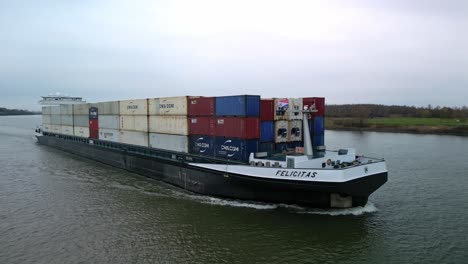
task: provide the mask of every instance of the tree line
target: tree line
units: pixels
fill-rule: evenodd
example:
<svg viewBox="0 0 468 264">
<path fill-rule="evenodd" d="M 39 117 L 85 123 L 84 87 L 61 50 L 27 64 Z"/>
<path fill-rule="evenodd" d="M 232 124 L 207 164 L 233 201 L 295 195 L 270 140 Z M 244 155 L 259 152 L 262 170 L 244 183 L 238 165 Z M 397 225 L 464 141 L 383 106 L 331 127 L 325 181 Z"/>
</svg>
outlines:
<svg viewBox="0 0 468 264">
<path fill-rule="evenodd" d="M 26 115 L 39 114 L 39 112 L 34 112 L 26 110 L 16 109 L 9 109 L 0 107 L 0 116 L 5 115 Z"/>
<path fill-rule="evenodd" d="M 386 117 L 407 117 L 430 118 L 451 118 L 468 119 L 468 106 L 458 107 L 442 107 L 438 106 L 434 107 L 430 105 L 426 107 L 404 106 L 393 105 L 363 104 L 345 104 L 343 105 L 326 105 L 326 109 L 325 112 L 327 117 L 342 117 L 363 118 Z"/>
</svg>

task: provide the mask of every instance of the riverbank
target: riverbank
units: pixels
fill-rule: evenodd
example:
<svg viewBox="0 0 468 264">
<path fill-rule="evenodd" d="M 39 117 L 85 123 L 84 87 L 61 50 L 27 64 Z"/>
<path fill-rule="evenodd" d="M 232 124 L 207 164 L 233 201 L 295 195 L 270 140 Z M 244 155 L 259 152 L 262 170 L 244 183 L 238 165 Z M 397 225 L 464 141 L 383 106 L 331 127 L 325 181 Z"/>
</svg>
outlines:
<svg viewBox="0 0 468 264">
<path fill-rule="evenodd" d="M 433 118 L 404 118 L 400 117 L 386 118 L 371 118 L 367 119 L 353 118 L 339 118 L 327 117 L 325 127 L 330 130 L 357 131 L 367 131 L 386 132 L 403 133 L 426 134 L 455 135 L 468 136 L 468 123 L 466 120 Z"/>
</svg>

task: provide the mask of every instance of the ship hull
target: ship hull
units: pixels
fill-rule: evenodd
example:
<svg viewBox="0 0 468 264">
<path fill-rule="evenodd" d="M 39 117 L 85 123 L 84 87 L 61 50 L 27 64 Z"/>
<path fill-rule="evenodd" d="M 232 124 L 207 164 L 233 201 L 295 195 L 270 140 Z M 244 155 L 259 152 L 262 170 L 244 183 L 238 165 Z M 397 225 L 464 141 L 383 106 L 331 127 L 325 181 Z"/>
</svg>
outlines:
<svg viewBox="0 0 468 264">
<path fill-rule="evenodd" d="M 370 194 L 377 189 L 387 181 L 387 172 L 379 173 L 344 182 L 320 182 L 274 179 L 268 179 L 232 173 L 226 173 L 206 168 L 195 166 L 184 160 L 182 156 L 176 156 L 172 159 L 155 157 L 128 152 L 123 149 L 112 149 L 52 136 L 37 136 L 39 143 L 126 170 L 180 187 L 186 190 L 200 194 L 235 199 L 279 203 L 304 205 L 314 207 L 336 207 L 364 206 Z M 342 206 L 334 200 L 342 198 L 339 197 L 350 197 L 351 201 Z"/>
</svg>

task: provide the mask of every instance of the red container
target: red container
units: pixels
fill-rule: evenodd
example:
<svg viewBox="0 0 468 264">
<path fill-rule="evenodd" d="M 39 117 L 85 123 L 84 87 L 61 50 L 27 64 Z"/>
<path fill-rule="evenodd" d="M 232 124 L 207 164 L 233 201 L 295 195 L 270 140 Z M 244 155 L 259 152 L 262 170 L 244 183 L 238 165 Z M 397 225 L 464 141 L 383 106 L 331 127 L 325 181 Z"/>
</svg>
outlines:
<svg viewBox="0 0 468 264">
<path fill-rule="evenodd" d="M 99 137 L 99 130 L 97 129 L 91 129 L 90 127 L 90 131 L 89 135 L 90 133 L 89 137 L 94 139 L 98 139 Z"/>
<path fill-rule="evenodd" d="M 213 97 L 189 97 L 188 100 L 188 115 L 191 116 L 213 116 L 215 112 L 215 98 Z"/>
<path fill-rule="evenodd" d="M 260 138 L 260 119 L 252 117 L 218 117 L 214 119 L 214 126 L 215 124 L 214 135 L 217 137 L 229 137 L 243 139 L 256 139 Z"/>
<path fill-rule="evenodd" d="M 263 99 L 261 100 L 260 109 L 260 120 L 263 121 L 273 121 L 274 119 L 274 114 L 275 108 L 274 103 L 274 99 Z"/>
<path fill-rule="evenodd" d="M 190 117 L 189 120 L 189 134 L 192 135 L 201 135 L 214 136 L 215 127 L 214 124 L 214 118 L 212 117 Z"/>
<path fill-rule="evenodd" d="M 303 98 L 303 104 L 304 108 L 306 105 L 309 109 L 314 107 L 319 111 L 310 115 L 310 118 L 317 116 L 324 116 L 325 114 L 325 98 L 321 97 L 311 97 L 309 98 Z"/>
<path fill-rule="evenodd" d="M 99 119 L 89 119 L 89 126 L 90 130 L 93 129 L 93 130 L 97 130 L 99 129 L 98 120 Z"/>
</svg>

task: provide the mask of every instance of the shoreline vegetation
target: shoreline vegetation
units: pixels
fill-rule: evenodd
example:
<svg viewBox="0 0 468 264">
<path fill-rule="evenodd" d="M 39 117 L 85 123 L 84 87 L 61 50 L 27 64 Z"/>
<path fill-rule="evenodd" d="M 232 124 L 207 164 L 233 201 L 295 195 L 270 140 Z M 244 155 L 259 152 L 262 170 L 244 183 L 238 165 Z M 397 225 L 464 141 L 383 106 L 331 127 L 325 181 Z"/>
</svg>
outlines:
<svg viewBox="0 0 468 264">
<path fill-rule="evenodd" d="M 416 108 L 417 107 L 399 106 L 369 105 L 327 105 L 326 108 L 325 128 L 332 130 L 361 131 L 390 132 L 403 133 L 428 134 L 453 135 L 468 136 L 468 108 L 465 106 L 460 108 L 438 107 L 433 108 L 432 106 Z"/>
<path fill-rule="evenodd" d="M 0 107 L 0 116 L 4 116 L 21 115 L 40 115 L 41 113 L 42 112 L 37 112 L 33 111 L 18 109 L 9 109 Z"/>
</svg>

